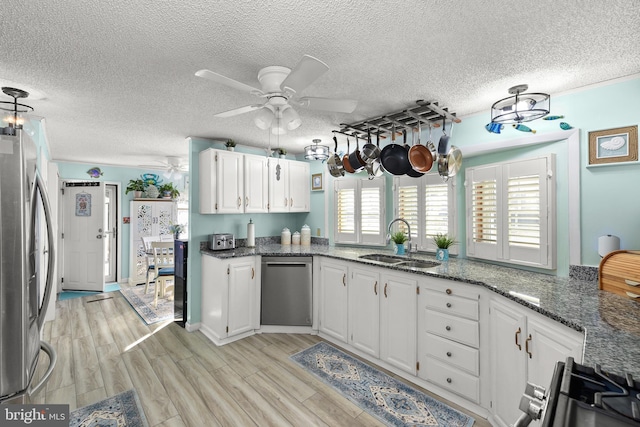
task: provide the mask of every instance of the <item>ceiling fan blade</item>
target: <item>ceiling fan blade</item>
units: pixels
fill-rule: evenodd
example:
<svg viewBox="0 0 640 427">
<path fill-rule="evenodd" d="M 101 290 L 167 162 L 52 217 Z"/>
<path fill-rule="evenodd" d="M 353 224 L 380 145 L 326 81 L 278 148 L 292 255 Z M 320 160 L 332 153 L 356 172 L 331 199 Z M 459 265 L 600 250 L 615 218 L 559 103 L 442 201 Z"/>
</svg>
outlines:
<svg viewBox="0 0 640 427">
<path fill-rule="evenodd" d="M 303 97 L 298 100 L 300 105 L 311 109 L 347 113 L 351 113 L 355 110 L 358 100 L 324 98 L 320 97 Z"/>
<path fill-rule="evenodd" d="M 324 62 L 309 55 L 304 55 L 281 84 L 281 89 L 291 91 L 295 93 L 299 93 L 330 69 Z"/>
<path fill-rule="evenodd" d="M 209 70 L 204 69 L 196 72 L 195 74 L 196 76 L 211 80 L 248 93 L 253 94 L 258 96 L 263 94 L 262 90 L 258 88 L 245 84 Z"/>
<path fill-rule="evenodd" d="M 262 108 L 265 104 L 257 104 L 241 107 L 227 111 L 215 114 L 214 117 L 226 118 L 242 114 L 256 110 Z"/>
</svg>

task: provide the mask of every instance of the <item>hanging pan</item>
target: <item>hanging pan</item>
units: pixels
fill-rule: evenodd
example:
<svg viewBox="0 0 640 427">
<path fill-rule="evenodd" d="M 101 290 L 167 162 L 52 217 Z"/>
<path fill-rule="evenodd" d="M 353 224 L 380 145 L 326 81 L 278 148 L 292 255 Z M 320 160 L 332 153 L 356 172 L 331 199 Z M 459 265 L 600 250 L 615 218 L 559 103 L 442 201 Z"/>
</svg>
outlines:
<svg viewBox="0 0 640 427">
<path fill-rule="evenodd" d="M 376 145 L 372 144 L 371 139 L 371 132 L 369 127 L 367 131 L 368 142 L 364 145 L 361 151 L 361 157 L 367 164 L 371 164 L 379 158 L 380 154 L 380 149 Z M 368 128 L 368 123 L 367 126 Z"/>
<path fill-rule="evenodd" d="M 342 161 L 344 170 L 349 173 L 355 173 L 354 169 L 351 165 L 349 160 L 349 156 L 350 146 L 349 140 L 347 137 L 347 152 L 343 157 Z"/>
<path fill-rule="evenodd" d="M 449 136 L 445 135 L 444 122 L 443 124 L 443 137 L 440 138 L 438 149 L 438 171 L 440 175 L 445 182 L 457 174 L 462 164 L 462 154 L 459 148 L 452 146 L 448 149 Z M 450 133 L 451 135 L 452 128 L 451 127 Z"/>
<path fill-rule="evenodd" d="M 395 143 L 395 123 L 392 129 L 392 143 L 384 147 L 380 155 L 381 163 L 385 170 L 386 171 L 394 175 L 404 175 L 412 168 L 408 160 L 408 154 L 406 149 L 402 146 Z"/>
<path fill-rule="evenodd" d="M 417 178 L 422 176 L 425 174 L 415 170 L 412 166 L 409 158 L 411 149 L 412 148 L 413 148 L 413 144 L 415 140 L 415 133 L 412 128 L 412 147 L 410 147 L 407 144 L 407 132 L 406 128 L 403 132 L 403 138 L 404 146 L 407 151 L 407 162 L 408 160 L 410 166 L 408 171 L 407 171 L 406 175 L 410 177 Z"/>
<path fill-rule="evenodd" d="M 328 160 L 327 163 L 328 169 L 330 173 L 333 177 L 339 177 L 344 176 L 345 172 L 342 160 L 337 153 L 338 142 L 336 137 L 334 133 L 333 139 L 335 144 L 334 153 Z"/>
<path fill-rule="evenodd" d="M 356 139 L 356 148 L 349 156 L 349 162 L 352 168 L 357 172 L 363 170 L 366 163 L 362 158 L 360 154 L 359 143 L 359 139 L 357 133 L 353 132 Z"/>
</svg>

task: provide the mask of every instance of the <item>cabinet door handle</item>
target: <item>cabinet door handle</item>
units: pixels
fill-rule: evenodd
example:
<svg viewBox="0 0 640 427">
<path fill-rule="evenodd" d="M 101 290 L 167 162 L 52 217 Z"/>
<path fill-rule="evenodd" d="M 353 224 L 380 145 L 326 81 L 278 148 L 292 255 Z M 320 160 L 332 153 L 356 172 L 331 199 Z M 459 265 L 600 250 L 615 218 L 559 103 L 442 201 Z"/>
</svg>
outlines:
<svg viewBox="0 0 640 427">
<path fill-rule="evenodd" d="M 447 383 L 452 383 L 452 379 L 450 377 L 446 379 Z"/>
<path fill-rule="evenodd" d="M 253 267 L 252 266 L 252 271 L 251 269 L 252 273 L 251 278 L 254 279 L 255 273 L 255 271 Z"/>
<path fill-rule="evenodd" d="M 452 304 L 451 303 L 447 303 L 446 306 L 447 308 L 451 308 Z"/>
<path fill-rule="evenodd" d="M 242 203 L 241 197 L 238 197 L 238 207 L 240 207 Z"/>
<path fill-rule="evenodd" d="M 529 349 L 529 343 L 532 339 L 531 333 L 530 335 L 529 333 L 528 337 L 525 342 L 525 350 L 529 356 L 529 358 L 532 358 L 532 354 Z"/>
<path fill-rule="evenodd" d="M 288 199 L 286 198 L 285 197 L 284 202 L 285 207 L 286 207 L 288 203 Z"/>
<path fill-rule="evenodd" d="M 290 207 L 294 206 L 293 205 L 293 198 L 290 198 Z"/>
<path fill-rule="evenodd" d="M 448 325 L 444 328 L 448 331 L 452 330 L 451 329 L 451 326 Z"/>
<path fill-rule="evenodd" d="M 447 357 L 451 357 L 452 355 L 452 353 L 450 352 L 446 352 Z"/>
<path fill-rule="evenodd" d="M 374 284 L 374 294 L 377 295 L 378 295 L 377 292 L 377 280 Z"/>
<path fill-rule="evenodd" d="M 446 289 L 446 291 L 445 291 L 448 295 L 452 294 L 452 290 L 450 289 Z"/>
<path fill-rule="evenodd" d="M 388 283 L 385 283 L 384 290 L 384 295 L 386 299 L 387 297 L 387 289 Z"/>
<path fill-rule="evenodd" d="M 249 203 L 249 200 L 248 195 L 245 199 L 245 206 L 247 207 Z"/>
<path fill-rule="evenodd" d="M 346 286 L 346 274 L 347 273 L 343 274 L 343 280 L 342 278 L 343 284 L 343 286 Z"/>
<path fill-rule="evenodd" d="M 522 349 L 520 344 L 519 343 L 519 336 L 521 332 L 521 328 L 519 327 L 517 331 L 515 333 L 515 344 L 521 352 Z"/>
</svg>

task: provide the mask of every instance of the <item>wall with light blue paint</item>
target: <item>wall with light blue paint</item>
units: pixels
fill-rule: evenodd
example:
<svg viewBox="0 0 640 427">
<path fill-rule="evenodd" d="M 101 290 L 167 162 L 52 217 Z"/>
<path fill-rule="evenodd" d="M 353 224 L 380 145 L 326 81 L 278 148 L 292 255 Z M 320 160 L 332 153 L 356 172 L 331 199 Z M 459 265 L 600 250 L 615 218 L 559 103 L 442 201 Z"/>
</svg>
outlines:
<svg viewBox="0 0 640 427">
<path fill-rule="evenodd" d="M 133 191 L 125 195 L 126 187 L 130 179 L 138 179 L 142 174 L 149 173 L 154 173 L 159 175 L 163 182 L 172 181 L 174 185 L 179 191 L 183 192 L 185 188 L 184 178 L 179 181 L 168 180 L 162 176 L 162 171 L 125 167 L 94 164 L 88 164 L 64 162 L 58 162 L 59 173 L 60 179 L 95 181 L 99 181 L 119 184 L 120 197 L 121 203 L 120 217 L 118 219 L 118 225 L 121 235 L 121 253 L 122 267 L 121 269 L 122 279 L 126 279 L 129 275 L 130 259 L 130 224 L 123 224 L 122 217 L 131 217 L 130 208 L 130 203 L 133 199 Z M 86 171 L 95 167 L 99 167 L 104 174 L 98 179 L 90 178 Z"/>
<path fill-rule="evenodd" d="M 224 149 L 224 142 L 220 141 L 200 138 L 190 138 L 190 152 L 189 156 L 190 166 L 190 179 L 189 198 L 190 202 L 189 225 L 189 241 L 190 247 L 188 265 L 188 291 L 189 299 L 187 320 L 191 324 L 200 322 L 201 316 L 201 288 L 203 280 L 215 280 L 215 278 L 201 278 L 202 256 L 199 251 L 200 244 L 207 241 L 210 234 L 225 232 L 235 233 L 236 238 L 246 238 L 247 224 L 251 218 L 255 224 L 256 237 L 279 236 L 284 227 L 290 228 L 292 232 L 300 229 L 310 214 L 306 213 L 219 214 L 199 214 L 199 152 L 209 148 Z M 239 145 L 235 147 L 236 152 L 261 155 L 265 154 L 264 150 L 254 149 Z M 316 214 L 314 205 L 318 203 L 315 197 L 311 205 L 311 209 L 314 213 L 312 219 Z M 287 157 L 294 160 L 293 156 Z"/>
</svg>

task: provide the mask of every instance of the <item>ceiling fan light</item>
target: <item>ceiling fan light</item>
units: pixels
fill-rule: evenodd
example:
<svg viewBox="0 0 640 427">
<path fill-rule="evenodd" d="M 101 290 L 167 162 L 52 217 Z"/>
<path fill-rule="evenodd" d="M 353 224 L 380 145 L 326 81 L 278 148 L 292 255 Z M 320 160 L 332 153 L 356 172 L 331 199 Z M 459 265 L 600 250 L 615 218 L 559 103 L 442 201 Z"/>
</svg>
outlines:
<svg viewBox="0 0 640 427">
<path fill-rule="evenodd" d="M 301 125 L 301 120 L 298 113 L 294 109 L 289 106 L 282 111 L 282 119 L 288 130 L 293 130 L 297 128 Z"/>
<path fill-rule="evenodd" d="M 254 119 L 254 122 L 258 128 L 264 130 L 268 129 L 273 121 L 274 117 L 273 111 L 266 107 L 261 109 Z"/>
</svg>

